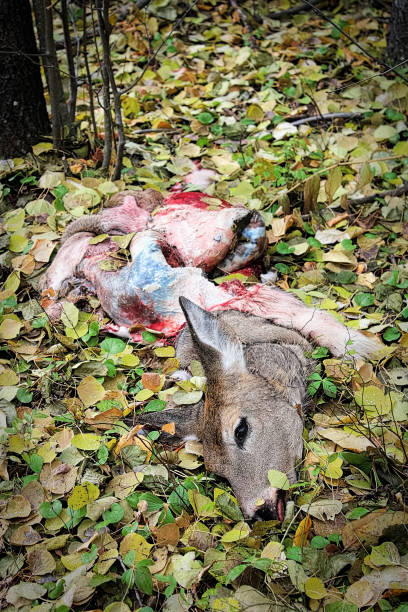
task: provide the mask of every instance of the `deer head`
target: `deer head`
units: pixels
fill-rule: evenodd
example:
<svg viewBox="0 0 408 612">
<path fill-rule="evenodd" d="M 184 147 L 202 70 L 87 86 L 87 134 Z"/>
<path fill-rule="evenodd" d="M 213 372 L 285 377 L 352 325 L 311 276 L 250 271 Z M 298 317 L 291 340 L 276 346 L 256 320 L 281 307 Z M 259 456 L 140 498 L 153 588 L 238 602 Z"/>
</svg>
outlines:
<svg viewBox="0 0 408 612">
<path fill-rule="evenodd" d="M 302 455 L 302 440 L 303 424 L 301 408 L 305 392 L 305 374 L 308 363 L 303 351 L 305 345 L 310 346 L 299 334 L 272 325 L 257 318 L 236 312 L 245 330 L 244 337 L 254 339 L 245 343 L 234 330 L 219 317 L 204 310 L 185 298 L 179 298 L 188 324 L 182 339 L 182 352 L 192 346 L 203 366 L 207 379 L 206 402 L 186 410 L 177 408 L 160 413 L 160 419 L 166 422 L 173 420 L 176 425 L 176 433 L 183 438 L 196 438 L 202 440 L 205 464 L 208 469 L 229 480 L 244 513 L 249 518 L 268 519 L 275 518 L 284 519 L 285 494 L 269 485 L 268 470 L 275 469 L 285 473 L 291 482 L 295 482 L 295 463 Z M 259 325 L 266 325 L 274 329 L 275 341 L 259 341 Z M 285 342 L 285 335 L 299 337 L 299 344 Z M 281 344 L 277 342 L 277 330 L 282 330 Z"/>
</svg>

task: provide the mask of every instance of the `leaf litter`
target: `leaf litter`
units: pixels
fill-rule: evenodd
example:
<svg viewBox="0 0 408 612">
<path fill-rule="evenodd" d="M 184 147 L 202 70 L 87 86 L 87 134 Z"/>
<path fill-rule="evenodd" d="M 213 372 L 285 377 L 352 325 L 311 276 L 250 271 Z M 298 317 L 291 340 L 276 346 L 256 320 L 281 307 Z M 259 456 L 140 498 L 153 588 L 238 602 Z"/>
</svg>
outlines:
<svg viewBox="0 0 408 612">
<path fill-rule="evenodd" d="M 152 1 L 147 12 L 136 10 L 133 4 L 113 8 L 113 62 L 118 81 L 125 87 L 140 79 L 122 100 L 126 134 L 123 178 L 110 182 L 97 168 L 98 152 L 83 159 L 69 158 L 65 167 L 47 142 L 34 145 L 32 160 L 16 158 L 2 177 L 1 263 L 7 275 L 0 294 L 2 355 L 0 363 L 0 427 L 3 444 L 0 457 L 0 514 L 2 601 L 5 610 L 65 611 L 70 609 L 118 611 L 143 610 L 318 610 L 353 612 L 361 608 L 404 611 L 407 586 L 406 488 L 408 440 L 408 272 L 406 266 L 408 223 L 405 195 L 374 195 L 400 186 L 408 177 L 407 85 L 389 75 L 375 76 L 371 62 L 343 41 L 332 26 L 311 13 L 301 13 L 281 22 L 267 17 L 268 8 L 261 5 L 262 25 L 253 20 L 251 2 L 243 4 L 252 32 L 229 3 L 198 2 L 174 32 L 170 24 L 182 13 L 175 1 Z M 170 450 L 159 431 L 141 431 L 136 415 L 163 409 L 171 403 L 182 407 L 201 400 L 205 383 L 200 363 L 192 363 L 190 381 L 174 381 L 171 376 L 179 367 L 173 346 L 155 346 L 156 336 L 146 329 L 138 346 L 104 334 L 96 298 L 83 296 L 78 303 L 65 302 L 58 323 L 51 326 L 38 300 L 37 281 L 56 251 L 63 228 L 72 220 L 99 209 L 109 196 L 129 187 L 169 190 L 183 188 L 183 179 L 210 194 L 260 211 L 268 228 L 269 247 L 264 263 L 280 287 L 292 291 L 306 303 L 334 313 L 350 327 L 380 334 L 384 343 L 383 356 L 374 366 L 356 359 L 347 363 L 331 358 L 325 349 L 315 349 L 316 370 L 308 382 L 313 403 L 306 417 L 304 460 L 295 486 L 281 472 L 269 473 L 270 484 L 290 490 L 285 522 L 246 523 L 229 486 L 204 471 L 201 444 L 189 442 L 185 448 Z M 354 3 L 335 17 L 350 34 L 363 36 L 380 57 L 385 43 L 380 10 Z M 346 119 L 318 125 L 306 118 L 319 113 L 359 113 Z M 130 236 L 118 237 L 119 258 L 108 261 L 112 270 L 126 263 Z M 89 99 L 85 91 L 78 119 L 85 134 L 90 128 Z M 144 70 L 149 44 L 153 49 L 166 40 L 156 59 Z M 89 63 L 98 75 L 97 49 L 89 44 Z M 162 431 L 171 437 L 175 424 L 166 424 Z M 102 108 L 95 109 L 98 125 L 102 123 Z M 277 9 L 289 8 L 285 0 L 275 3 Z"/>
</svg>

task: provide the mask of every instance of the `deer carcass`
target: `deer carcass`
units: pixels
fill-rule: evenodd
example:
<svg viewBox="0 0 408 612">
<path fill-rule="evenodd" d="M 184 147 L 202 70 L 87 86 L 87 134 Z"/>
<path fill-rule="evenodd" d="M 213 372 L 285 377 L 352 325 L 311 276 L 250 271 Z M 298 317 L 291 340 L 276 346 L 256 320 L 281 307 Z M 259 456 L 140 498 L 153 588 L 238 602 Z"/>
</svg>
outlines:
<svg viewBox="0 0 408 612">
<path fill-rule="evenodd" d="M 186 370 L 193 359 L 199 359 L 203 365 L 207 379 L 206 401 L 191 407 L 173 409 L 140 417 L 143 422 L 159 425 L 174 420 L 178 438 L 195 437 L 203 441 L 205 466 L 229 480 L 247 517 L 283 519 L 284 494 L 268 485 L 267 470 L 274 469 L 286 473 L 291 482 L 295 480 L 295 463 L 302 453 L 302 408 L 305 398 L 311 345 L 307 338 L 330 349 L 334 355 L 343 355 L 351 348 L 356 356 L 374 356 L 380 346 L 377 341 L 345 326 L 325 312 L 307 307 L 291 294 L 274 287 L 258 284 L 247 286 L 236 280 L 216 286 L 203 273 L 216 269 L 229 273 L 247 265 L 261 255 L 266 243 L 264 226 L 260 215 L 243 207 L 233 207 L 218 198 L 195 192 L 174 194 L 163 200 L 156 191 L 126 192 L 117 197 L 113 206 L 96 215 L 81 218 L 69 226 L 61 248 L 42 281 L 43 293 L 54 296 L 47 310 L 53 317 L 64 298 L 76 300 L 83 290 L 96 293 L 104 310 L 113 320 L 112 331 L 138 340 L 141 329 L 147 328 L 167 337 L 179 333 L 176 350 L 182 368 Z M 112 234 L 136 232 L 130 244 L 131 262 L 116 271 L 100 265 L 119 249 Z M 97 244 L 90 243 L 93 234 L 109 234 L 108 238 Z"/>
</svg>

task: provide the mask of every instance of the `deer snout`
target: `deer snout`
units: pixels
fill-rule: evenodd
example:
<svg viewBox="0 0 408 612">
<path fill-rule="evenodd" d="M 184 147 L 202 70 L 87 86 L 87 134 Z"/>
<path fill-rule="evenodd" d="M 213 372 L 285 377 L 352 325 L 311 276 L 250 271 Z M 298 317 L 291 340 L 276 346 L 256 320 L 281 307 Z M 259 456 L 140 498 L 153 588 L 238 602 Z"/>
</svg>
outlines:
<svg viewBox="0 0 408 612">
<path fill-rule="evenodd" d="M 284 520 L 286 504 L 286 492 L 276 488 L 269 488 L 263 497 L 266 501 L 260 506 L 253 505 L 250 514 L 252 519 L 255 520 L 265 521 L 272 520 L 278 520 L 281 522 Z"/>
</svg>

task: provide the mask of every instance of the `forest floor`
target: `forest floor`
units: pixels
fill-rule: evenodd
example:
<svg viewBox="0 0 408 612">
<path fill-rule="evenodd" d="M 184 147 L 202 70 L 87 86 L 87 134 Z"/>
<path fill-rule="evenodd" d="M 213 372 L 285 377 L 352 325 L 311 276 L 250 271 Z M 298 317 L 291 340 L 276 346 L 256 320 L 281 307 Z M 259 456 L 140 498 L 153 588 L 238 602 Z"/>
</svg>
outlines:
<svg viewBox="0 0 408 612">
<path fill-rule="evenodd" d="M 373 60 L 320 16 L 306 11 L 289 17 L 252 14 L 255 4 L 201 0 L 171 29 L 186 7 L 181 3 L 154 0 L 145 11 L 138 12 L 133 3 L 121 4 L 112 13 L 112 60 L 119 85 L 137 84 L 123 97 L 126 149 L 122 179 L 114 182 L 100 173 L 101 149 L 87 144 L 90 130 L 89 93 L 81 89 L 77 119 L 85 145 L 62 159 L 46 139 L 33 147 L 33 153 L 1 168 L 3 219 L 0 229 L 1 265 L 7 276 L 0 293 L 0 426 L 1 430 L 0 481 L 0 596 L 5 610 L 81 610 L 182 612 L 190 609 L 233 612 L 306 611 L 408 610 L 408 536 L 407 524 L 408 383 L 408 210 L 404 193 L 385 194 L 408 181 L 407 83 Z M 55 254 L 64 228 L 71 220 L 98 209 L 109 196 L 125 188 L 155 188 L 165 194 L 198 164 L 219 174 L 207 192 L 262 212 L 270 243 L 262 265 L 277 272 L 277 284 L 303 300 L 335 315 L 352 328 L 377 334 L 385 346 L 379 362 L 334 360 L 324 348 L 315 349 L 316 371 L 308 386 L 312 400 L 305 423 L 304 461 L 299 467 L 299 482 L 290 488 L 285 522 L 246 522 L 226 482 L 205 471 L 199 443 L 188 443 L 176 452 L 164 452 L 158 431 L 139 437 L 134 428 L 139 412 L 161 410 L 166 404 L 168 375 L 177 368 L 173 347 L 156 348 L 154 335 L 146 331 L 142 345 L 101 334 L 95 298 L 66 307 L 60 321 L 50 324 L 37 291 L 38 280 Z M 342 2 L 329 16 L 375 58 L 385 59 L 385 12 L 362 2 Z M 89 44 L 88 55 L 97 90 L 99 69 L 97 48 Z M 180 382 L 186 403 L 202 389 Z M 103 111 L 97 107 L 96 121 L 102 132 Z M 341 118 L 320 118 L 327 113 L 346 113 Z M 277 11 L 289 4 L 275 1 Z M 298 121 L 318 114 L 320 120 Z"/>
</svg>

